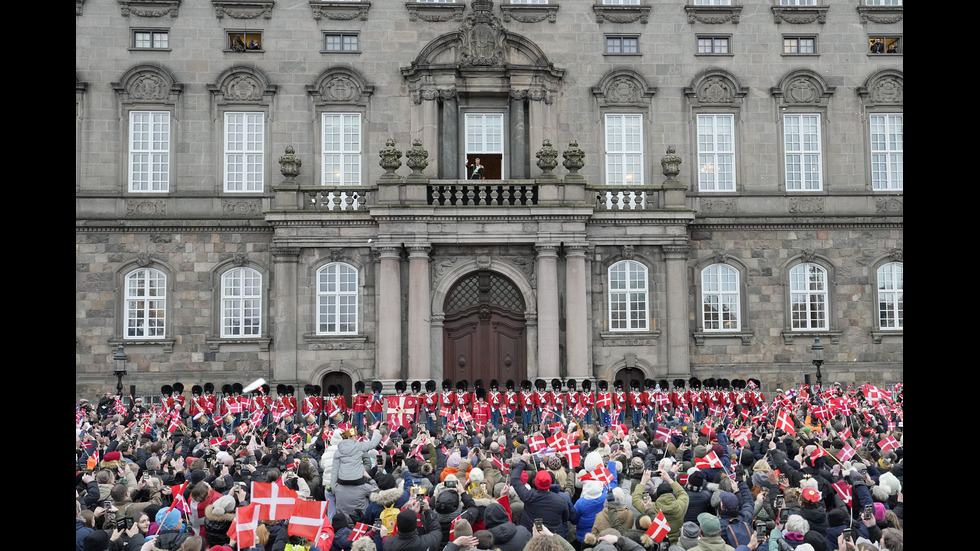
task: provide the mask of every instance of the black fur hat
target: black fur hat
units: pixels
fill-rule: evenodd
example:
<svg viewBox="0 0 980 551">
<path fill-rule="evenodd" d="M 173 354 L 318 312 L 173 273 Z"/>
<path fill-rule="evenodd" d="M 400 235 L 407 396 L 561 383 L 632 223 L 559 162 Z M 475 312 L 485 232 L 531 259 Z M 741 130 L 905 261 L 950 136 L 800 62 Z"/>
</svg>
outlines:
<svg viewBox="0 0 980 551">
<path fill-rule="evenodd" d="M 448 379 L 444 379 L 443 383 L 442 381 L 442 386 L 443 390 L 451 390 L 453 386 L 452 380 Z"/>
<path fill-rule="evenodd" d="M 406 385 L 405 381 L 398 381 L 395 383 L 395 387 L 396 391 L 400 391 L 402 392 L 406 390 Z"/>
<path fill-rule="evenodd" d="M 426 391 L 430 392 L 434 392 L 436 389 L 436 382 L 433 380 L 429 380 L 425 383 L 425 387 Z"/>
<path fill-rule="evenodd" d="M 285 384 L 279 383 L 281 384 L 277 384 L 276 391 L 280 396 L 287 394 L 288 390 L 288 388 Z"/>
<path fill-rule="evenodd" d="M 214 384 L 210 382 L 208 382 L 204 384 L 204 391 L 208 393 L 213 393 L 215 389 Z"/>
<path fill-rule="evenodd" d="M 200 396 L 203 392 L 203 388 L 199 385 L 193 385 L 192 388 L 192 395 L 196 396 Z"/>
<path fill-rule="evenodd" d="M 566 384 L 567 388 L 572 391 L 576 390 L 576 386 L 577 384 L 575 379 L 567 379 Z"/>
<path fill-rule="evenodd" d="M 169 396 L 173 394 L 173 389 L 171 385 L 163 385 L 161 388 L 161 394 L 166 395 L 164 396 Z"/>
<path fill-rule="evenodd" d="M 497 379 L 492 379 L 490 382 L 490 388 L 493 389 L 497 389 L 498 387 L 498 383 Z"/>
<path fill-rule="evenodd" d="M 378 393 L 382 392 L 383 388 L 383 384 L 379 381 L 376 380 L 371 382 L 371 388 L 374 393 Z"/>
<path fill-rule="evenodd" d="M 692 389 L 700 389 L 702 385 L 702 382 L 696 377 L 692 377 L 688 380 L 689 386 Z"/>
<path fill-rule="evenodd" d="M 183 384 L 179 382 L 175 382 L 173 385 L 173 390 L 175 394 L 179 395 L 183 393 L 185 388 Z"/>
<path fill-rule="evenodd" d="M 420 381 L 413 381 L 411 384 L 411 388 L 412 392 L 417 393 L 421 391 L 422 385 Z"/>
<path fill-rule="evenodd" d="M 598 389 L 601 391 L 607 391 L 609 385 L 607 381 L 605 380 L 602 380 L 598 381 Z M 621 380 L 620 383 L 621 385 Z"/>
<path fill-rule="evenodd" d="M 508 379 L 505 384 L 506 389 L 511 390 L 515 389 L 515 383 L 512 379 Z"/>
<path fill-rule="evenodd" d="M 359 393 L 363 393 L 365 389 L 365 383 L 362 381 L 358 381 L 354 383 L 354 388 L 355 392 Z"/>
<path fill-rule="evenodd" d="M 545 381 L 542 379 L 537 379 L 535 382 L 535 388 L 539 390 L 546 390 L 547 386 Z"/>
<path fill-rule="evenodd" d="M 562 387 L 562 383 L 560 379 L 556 378 L 554 378 L 551 383 L 552 385 L 552 389 L 555 391 L 560 391 Z"/>
<path fill-rule="evenodd" d="M 592 384 L 590 379 L 584 379 L 582 382 L 582 389 L 586 391 L 591 391 Z"/>
<path fill-rule="evenodd" d="M 686 383 L 684 379 L 678 378 L 679 379 L 674 379 L 673 383 L 675 388 L 685 388 Z"/>
</svg>

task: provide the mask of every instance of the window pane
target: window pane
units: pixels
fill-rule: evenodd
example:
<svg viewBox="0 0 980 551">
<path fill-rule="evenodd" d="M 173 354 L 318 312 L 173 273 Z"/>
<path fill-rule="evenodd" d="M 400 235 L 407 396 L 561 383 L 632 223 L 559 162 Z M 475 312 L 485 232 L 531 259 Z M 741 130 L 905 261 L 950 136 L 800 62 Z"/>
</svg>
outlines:
<svg viewBox="0 0 980 551">
<path fill-rule="evenodd" d="M 822 188 L 822 162 L 820 132 L 820 115 L 785 115 L 784 120 L 784 141 L 786 182 L 787 190 L 818 191 Z"/>
<path fill-rule="evenodd" d="M 630 185 L 634 184 L 643 185 L 643 172 L 642 115 L 611 115 L 605 115 L 606 129 L 606 183 L 612 185 Z"/>
<path fill-rule="evenodd" d="M 642 264 L 632 261 L 623 261 L 615 264 L 609 268 L 608 274 L 609 296 L 609 331 L 615 331 L 646 330 L 648 325 L 647 270 Z"/>
<path fill-rule="evenodd" d="M 264 113 L 233 112 L 225 114 L 225 152 L 226 156 L 225 191 L 262 192 L 264 177 Z"/>
<path fill-rule="evenodd" d="M 879 325 L 880 329 L 902 329 L 904 324 L 903 287 L 903 263 L 889 263 L 880 267 L 877 271 Z"/>
<path fill-rule="evenodd" d="M 705 268 L 702 272 L 702 296 L 703 328 L 707 331 L 731 331 L 740 330 L 739 320 L 740 298 L 740 292 L 738 280 L 738 272 L 731 266 L 717 264 Z"/>
<path fill-rule="evenodd" d="M 735 191 L 735 184 L 734 115 L 698 115 L 697 119 L 698 127 L 698 143 L 699 187 L 700 191 Z"/>
<path fill-rule="evenodd" d="M 170 112 L 132 111 L 130 115 L 130 179 L 130 191 L 159 192 L 168 191 L 169 184 Z"/>
<path fill-rule="evenodd" d="M 903 114 L 875 114 L 870 117 L 872 176 L 873 189 L 878 190 L 903 190 Z"/>
<path fill-rule="evenodd" d="M 357 271 L 353 266 L 342 263 L 334 263 L 326 266 L 318 272 L 318 326 L 317 333 L 322 334 L 357 334 L 357 312 L 358 286 Z"/>
<path fill-rule="evenodd" d="M 261 336 L 261 296 L 262 288 L 261 275 L 256 270 L 248 268 L 236 268 L 225 273 L 222 277 L 222 313 L 221 336 L 226 338 L 231 337 L 256 337 Z"/>
<path fill-rule="evenodd" d="M 124 332 L 125 338 L 163 338 L 165 334 L 166 306 L 166 276 L 158 270 L 148 268 L 136 270 L 127 275 L 125 287 L 124 317 L 126 326 Z"/>
<path fill-rule="evenodd" d="M 322 117 L 322 148 L 323 164 L 322 185 L 359 185 L 361 173 L 361 123 L 360 114 L 352 113 L 324 113 Z"/>
<path fill-rule="evenodd" d="M 814 264 L 800 264 L 790 270 L 790 284 L 791 320 L 793 329 L 827 329 L 827 308 L 826 271 L 821 267 Z"/>
</svg>

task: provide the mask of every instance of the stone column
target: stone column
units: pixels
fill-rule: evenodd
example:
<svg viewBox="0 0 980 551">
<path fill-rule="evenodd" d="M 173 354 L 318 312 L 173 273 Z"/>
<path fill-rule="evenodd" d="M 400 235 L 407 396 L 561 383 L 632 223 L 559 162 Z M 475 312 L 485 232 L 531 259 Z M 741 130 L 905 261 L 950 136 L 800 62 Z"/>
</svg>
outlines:
<svg viewBox="0 0 980 551">
<path fill-rule="evenodd" d="M 409 285 L 407 334 L 408 342 L 408 379 L 418 380 L 430 378 L 431 356 L 430 328 L 431 318 L 430 296 L 429 253 L 432 248 L 428 245 L 409 245 Z"/>
<path fill-rule="evenodd" d="M 426 87 L 413 94 L 413 100 L 419 107 L 413 111 L 413 128 L 419 128 L 412 138 L 421 140 L 423 144 L 432 144 L 439 143 L 439 127 L 440 123 L 439 114 L 439 91 L 430 87 Z M 442 152 L 437 147 L 430 153 L 428 174 L 431 175 L 432 169 L 440 166 Z M 415 120 L 417 112 L 419 117 Z"/>
<path fill-rule="evenodd" d="M 667 246 L 663 248 L 666 261 L 666 300 L 667 322 L 668 370 L 669 376 L 683 378 L 690 375 L 690 354 L 689 341 L 690 337 L 688 309 L 689 286 L 687 264 L 687 260 L 689 253 L 689 247 L 685 245 L 679 246 Z"/>
<path fill-rule="evenodd" d="M 543 245 L 535 247 L 538 253 L 536 270 L 537 274 L 538 314 L 538 371 L 537 376 L 543 378 L 560 377 L 559 366 L 559 311 L 557 265 L 558 245 Z"/>
<path fill-rule="evenodd" d="M 590 339 L 587 302 L 587 280 L 585 250 L 583 246 L 573 245 L 566 248 L 566 278 L 565 301 L 566 328 L 567 376 L 573 378 L 582 378 L 588 376 L 591 363 L 588 353 Z"/>
<path fill-rule="evenodd" d="M 290 248 L 274 247 L 272 251 L 275 288 L 275 317 L 276 321 L 273 339 L 275 346 L 274 363 L 272 367 L 273 380 L 289 381 L 298 380 L 298 314 L 297 277 L 300 248 Z"/>
<path fill-rule="evenodd" d="M 509 171 L 503 175 L 507 178 L 520 179 L 528 178 L 527 162 L 528 158 L 528 143 L 527 128 L 525 120 L 525 99 L 528 93 L 524 90 L 510 90 L 510 111 L 509 120 L 510 154 Z"/>
<path fill-rule="evenodd" d="M 439 143 L 439 153 L 440 179 L 460 179 L 459 172 L 462 162 L 458 148 L 459 115 L 457 104 L 456 89 L 439 90 L 442 103 L 442 138 L 428 143 Z"/>
<path fill-rule="evenodd" d="M 380 265 L 378 286 L 377 355 L 376 377 L 380 379 L 401 379 L 402 334 L 401 319 L 400 247 L 392 244 L 377 246 L 380 253 Z"/>
</svg>

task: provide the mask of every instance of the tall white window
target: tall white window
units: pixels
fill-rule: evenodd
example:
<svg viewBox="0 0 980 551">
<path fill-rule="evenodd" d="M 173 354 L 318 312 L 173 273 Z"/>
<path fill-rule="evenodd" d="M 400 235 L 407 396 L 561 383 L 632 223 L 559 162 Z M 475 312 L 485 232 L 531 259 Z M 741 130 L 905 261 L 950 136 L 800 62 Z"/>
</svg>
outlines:
<svg viewBox="0 0 980 551">
<path fill-rule="evenodd" d="M 723 264 L 714 264 L 702 270 L 702 301 L 703 327 L 705 331 L 735 331 L 740 330 L 740 292 L 738 271 L 731 266 Z"/>
<path fill-rule="evenodd" d="M 698 135 L 699 191 L 735 191 L 735 149 L 734 116 L 730 114 L 718 114 L 716 115 L 697 115 Z"/>
<path fill-rule="evenodd" d="M 780 0 L 780 5 L 787 6 L 817 6 L 817 0 Z"/>
<path fill-rule="evenodd" d="M 169 188 L 170 162 L 170 113 L 165 111 L 131 111 L 129 119 L 129 191 L 134 192 L 167 192 Z"/>
<path fill-rule="evenodd" d="M 610 185 L 643 185 L 643 154 L 642 115 L 636 114 L 605 114 L 606 183 Z"/>
<path fill-rule="evenodd" d="M 264 112 L 227 112 L 225 116 L 225 192 L 263 192 L 264 172 Z"/>
<path fill-rule="evenodd" d="M 873 6 L 903 6 L 903 0 L 866 0 L 866 5 Z"/>
<path fill-rule="evenodd" d="M 125 278 L 124 299 L 125 338 L 131 339 L 144 338 L 161 338 L 165 336 L 167 278 L 163 272 L 150 268 L 142 268 L 129 273 Z"/>
<path fill-rule="evenodd" d="M 345 263 L 331 263 L 320 269 L 317 275 L 317 334 L 329 335 L 356 334 L 358 329 L 357 317 L 358 303 L 358 273 L 355 267 Z"/>
<path fill-rule="evenodd" d="M 510 4 L 548 4 L 550 0 L 510 0 Z"/>
<path fill-rule="evenodd" d="M 728 6 L 732 4 L 731 0 L 695 0 L 693 5 L 708 6 Z"/>
<path fill-rule="evenodd" d="M 640 5 L 640 0 L 603 0 L 603 5 Z"/>
<path fill-rule="evenodd" d="M 647 268 L 639 262 L 627 260 L 618 262 L 610 267 L 608 271 L 609 297 L 609 331 L 645 331 L 648 327 L 648 301 Z"/>
<path fill-rule="evenodd" d="M 903 114 L 872 114 L 870 118 L 872 179 L 873 189 L 878 190 L 903 190 Z"/>
<path fill-rule="evenodd" d="M 233 337 L 256 337 L 261 336 L 262 296 L 262 275 L 254 269 L 242 267 L 229 270 L 222 275 L 221 294 L 222 299 L 221 312 L 221 336 L 226 338 Z"/>
<path fill-rule="evenodd" d="M 903 297 L 903 263 L 899 262 L 885 264 L 877 269 L 877 291 L 879 326 L 880 329 L 903 329 L 904 316 Z"/>
<path fill-rule="evenodd" d="M 827 273 L 825 269 L 817 264 L 804 263 L 793 267 L 790 271 L 790 293 L 791 323 L 793 329 L 807 330 L 828 329 L 828 306 Z"/>
<path fill-rule="evenodd" d="M 820 115 L 815 114 L 784 115 L 784 134 L 786 189 L 792 191 L 818 191 L 822 189 L 822 162 L 820 124 Z"/>
<path fill-rule="evenodd" d="M 361 185 L 362 140 L 361 135 L 361 115 L 357 113 L 323 113 L 322 118 L 322 152 L 323 162 L 322 185 Z"/>
</svg>

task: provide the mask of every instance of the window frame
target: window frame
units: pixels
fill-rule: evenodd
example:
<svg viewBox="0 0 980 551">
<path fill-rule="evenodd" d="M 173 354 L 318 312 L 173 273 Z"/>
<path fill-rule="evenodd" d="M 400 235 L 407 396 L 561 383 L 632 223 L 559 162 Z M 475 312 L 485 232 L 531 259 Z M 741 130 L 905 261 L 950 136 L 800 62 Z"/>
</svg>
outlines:
<svg viewBox="0 0 980 551">
<path fill-rule="evenodd" d="M 828 269 L 819 263 L 810 261 L 797 263 L 788 270 L 788 289 L 789 308 L 788 313 L 790 330 L 795 332 L 830 331 L 831 312 L 830 273 Z M 809 280 L 813 274 L 821 274 L 823 290 L 808 288 L 800 289 L 795 286 L 802 270 L 808 271 L 803 275 Z M 814 313 L 821 310 L 811 308 L 812 303 L 822 307 L 822 315 L 816 316 L 820 326 L 814 326 Z M 798 315 L 797 305 L 803 306 Z M 802 326 L 802 321 L 806 321 L 806 326 Z"/>
<path fill-rule="evenodd" d="M 791 35 L 782 35 L 783 44 L 782 55 L 787 56 L 798 56 L 819 55 L 816 35 L 804 35 L 795 34 Z M 800 51 L 801 42 L 807 40 L 811 41 L 812 51 L 808 52 Z M 797 43 L 797 52 L 787 51 L 787 41 L 791 40 L 795 40 Z"/>
<path fill-rule="evenodd" d="M 223 155 L 222 160 L 224 192 L 233 194 L 248 193 L 263 193 L 267 167 L 266 158 L 266 148 L 268 118 L 264 110 L 247 110 L 229 109 L 224 111 L 222 115 L 223 127 Z M 244 131 L 243 134 L 254 135 L 252 139 L 242 139 L 253 144 L 258 144 L 260 148 L 258 153 L 246 149 L 231 151 L 229 135 L 231 131 L 229 117 L 240 115 L 246 119 L 252 116 L 258 116 L 262 118 L 257 125 L 261 130 L 261 134 L 256 139 L 253 132 Z M 232 156 L 242 156 L 242 189 L 233 189 L 231 185 L 232 180 L 230 168 Z M 247 162 L 244 158 L 255 155 L 259 157 L 259 168 L 250 170 L 243 168 L 255 163 Z M 246 122 L 239 123 L 245 126 L 256 126 L 255 122 Z M 247 180 L 253 178 L 251 187 Z"/>
<path fill-rule="evenodd" d="M 701 268 L 700 275 L 701 306 L 700 311 L 701 331 L 708 333 L 740 332 L 742 328 L 742 284 L 740 270 L 734 266 L 720 261 Z M 734 290 L 722 290 L 721 274 L 719 274 L 717 289 L 710 287 L 706 279 L 710 271 L 716 270 L 720 272 L 723 268 L 734 278 Z M 715 304 L 719 306 L 718 319 L 718 327 L 709 327 L 708 313 L 706 310 L 707 300 L 710 296 L 719 299 Z M 734 307 L 735 324 L 725 327 L 721 326 L 724 316 L 719 309 L 726 307 Z"/>
<path fill-rule="evenodd" d="M 698 191 L 710 193 L 729 193 L 738 191 L 737 147 L 737 135 L 735 113 L 700 112 L 695 114 L 695 125 L 698 184 Z M 702 118 L 717 121 L 724 118 L 730 120 L 730 135 L 731 147 L 727 150 L 719 150 L 716 146 L 713 152 L 702 151 Z M 721 173 L 719 167 L 724 166 L 719 160 L 719 156 L 730 156 L 730 188 L 721 189 L 718 185 L 720 181 L 718 177 Z M 714 187 L 708 186 L 705 178 L 707 174 L 702 158 L 710 155 L 713 159 L 711 163 Z M 718 132 L 711 132 L 713 145 L 718 143 Z"/>
<path fill-rule="evenodd" d="M 903 279 L 904 263 L 900 261 L 888 261 L 875 268 L 876 291 L 875 295 L 876 315 L 877 328 L 881 331 L 892 331 L 899 332 L 904 330 L 904 309 L 903 300 L 904 284 Z M 882 304 L 887 301 L 895 318 L 893 322 L 887 322 Z M 883 288 L 884 283 L 891 283 L 894 288 Z M 884 299 L 882 295 L 896 295 Z"/>
<path fill-rule="evenodd" d="M 154 341 L 167 339 L 168 323 L 169 274 L 155 267 L 140 266 L 123 274 L 122 305 L 121 319 L 122 323 L 122 340 L 127 341 L 149 340 Z M 162 298 L 158 295 L 134 295 L 135 288 L 141 288 L 148 291 L 152 289 L 162 294 Z M 146 335 L 152 324 L 156 334 Z M 148 303 L 138 307 L 135 303 Z M 134 334 L 141 330 L 144 334 Z M 156 315 L 150 314 L 156 311 Z"/>
<path fill-rule="evenodd" d="M 897 34 L 889 34 L 878 34 L 868 35 L 868 46 L 867 55 L 872 56 L 889 56 L 904 54 L 904 44 L 903 35 Z M 884 52 L 873 52 L 873 41 L 882 39 Z M 888 51 L 892 43 L 897 50 L 892 52 Z"/>
<path fill-rule="evenodd" d="M 361 293 L 360 270 L 352 264 L 342 261 L 328 263 L 316 269 L 315 278 L 316 288 L 315 334 L 319 336 L 344 336 L 357 335 L 360 327 L 360 305 Z M 325 282 L 321 278 L 330 276 L 330 271 L 344 269 L 346 273 L 336 272 L 338 287 L 336 291 L 321 290 Z M 341 304 L 341 297 L 349 299 L 353 297 L 353 301 L 347 300 L 343 305 L 348 306 L 353 305 L 353 312 L 349 310 L 342 315 L 337 309 Z M 351 284 L 350 277 L 353 281 L 353 290 L 340 291 L 340 284 Z M 342 275 L 348 278 L 346 282 L 341 283 L 339 277 Z M 340 330 L 341 326 L 349 328 L 352 324 L 353 330 Z M 348 316 L 345 321 L 341 321 L 340 315 Z M 333 330 L 328 329 L 331 324 L 337 327 Z M 330 299 L 337 300 L 334 304 L 330 305 Z"/>
<path fill-rule="evenodd" d="M 636 6 L 641 4 L 641 0 L 602 0 L 602 5 L 615 5 Z"/>
<path fill-rule="evenodd" d="M 825 190 L 824 179 L 825 146 L 823 142 L 825 134 L 823 126 L 826 118 L 821 112 L 802 111 L 783 113 L 780 122 L 782 154 L 783 184 L 786 192 L 821 192 Z M 787 124 L 788 119 L 801 119 L 798 125 L 799 131 L 793 133 L 799 140 L 800 147 L 790 150 L 788 139 L 791 134 L 791 126 Z M 816 124 L 806 125 L 816 129 L 815 140 L 812 132 L 804 131 L 803 117 L 816 117 Z M 791 161 L 791 156 L 799 156 L 799 171 L 790 171 Z M 800 173 L 798 187 L 791 187 L 790 173 L 795 174 Z M 805 144 L 816 144 L 818 148 L 815 154 L 804 148 Z M 816 162 L 811 161 L 807 162 L 806 157 L 816 156 Z M 815 174 L 812 169 L 806 168 L 814 164 L 817 168 Z M 815 180 L 816 184 L 807 188 L 807 183 Z"/>
<path fill-rule="evenodd" d="M 903 112 L 882 111 L 869 113 L 868 118 L 870 175 L 872 190 L 878 192 L 903 192 L 903 169 L 904 119 Z M 894 141 L 888 137 L 892 135 L 888 130 L 895 124 L 889 121 L 893 118 L 899 118 L 901 129 L 898 140 L 899 144 L 898 149 L 876 149 L 876 142 L 875 119 L 880 117 L 885 119 L 885 127 L 884 138 L 880 140 L 890 144 Z M 885 156 L 884 164 L 887 170 L 879 171 L 874 167 L 881 161 L 876 161 L 876 156 Z M 884 172 L 886 185 L 879 186 L 880 179 L 876 179 L 876 174 Z"/>
<path fill-rule="evenodd" d="M 640 51 L 639 38 L 639 34 L 608 34 L 604 36 L 604 55 L 627 56 L 635 56 L 642 55 Z M 623 51 L 625 48 L 627 39 L 634 41 L 635 51 L 629 52 Z M 619 46 L 621 51 L 610 51 L 610 40 L 619 40 Z"/>
<path fill-rule="evenodd" d="M 649 268 L 641 262 L 631 259 L 622 259 L 608 266 L 606 279 L 607 291 L 607 315 L 608 331 L 614 333 L 625 333 L 650 332 L 650 291 Z M 624 268 L 624 286 L 622 290 L 614 289 L 614 271 L 619 271 L 619 266 Z M 640 301 L 629 299 L 633 294 L 642 295 L 642 316 L 637 315 L 641 308 L 632 306 Z M 614 319 L 614 312 L 622 312 L 622 321 Z M 618 296 L 623 295 L 625 300 L 614 301 L 614 295 Z M 628 327 L 613 327 L 617 323 L 625 323 Z M 629 278 L 638 271 L 638 277 Z M 634 322 L 639 322 L 640 326 L 634 327 Z M 633 283 L 641 284 L 634 288 Z M 616 304 L 623 304 L 620 309 Z M 630 270 L 635 268 L 636 272 Z"/>
<path fill-rule="evenodd" d="M 698 34 L 695 38 L 695 54 L 699 56 L 729 56 L 733 55 L 732 36 L 724 34 Z M 701 44 L 705 40 L 711 40 L 711 51 L 702 51 Z M 719 41 L 724 41 L 726 51 L 716 51 L 716 43 Z"/>
<path fill-rule="evenodd" d="M 263 318 L 264 314 L 264 278 L 261 272 L 253 268 L 245 266 L 237 266 L 224 271 L 220 276 L 220 309 L 219 332 L 221 339 L 257 339 L 262 337 L 264 328 Z M 236 323 L 241 332 L 237 334 L 228 331 Z M 254 332 L 245 334 L 244 329 L 252 326 Z M 240 293 L 230 294 L 232 288 L 242 289 Z M 229 309 L 237 310 L 239 314 L 230 314 Z M 257 311 L 252 315 L 245 314 L 247 310 Z M 248 320 L 254 320 L 254 324 L 248 325 Z M 246 293 L 246 289 L 252 289 L 252 293 Z M 233 276 L 236 281 L 229 281 Z M 232 287 L 233 282 L 237 287 Z"/>
<path fill-rule="evenodd" d="M 802 7 L 814 7 L 820 4 L 818 0 L 779 0 L 779 6 Z"/>
<path fill-rule="evenodd" d="M 264 47 L 263 35 L 264 31 L 261 29 L 249 29 L 240 28 L 236 29 L 225 29 L 224 32 L 226 39 L 226 45 L 223 51 L 227 53 L 261 53 L 265 51 Z M 244 43 L 241 50 L 235 47 L 235 40 L 237 35 L 244 37 Z M 258 48 L 249 48 L 248 46 L 252 40 L 258 40 Z"/>
<path fill-rule="evenodd" d="M 732 6 L 732 0 L 694 0 L 692 5 L 699 6 Z"/>
<path fill-rule="evenodd" d="M 169 193 L 173 169 L 173 112 L 169 109 L 150 108 L 144 109 L 133 108 L 127 111 L 127 177 L 128 181 L 127 188 L 129 193 Z M 152 127 L 162 123 L 154 117 L 166 115 L 166 130 L 160 132 L 152 130 L 137 130 L 137 125 L 148 125 Z M 137 132 L 148 136 L 140 140 L 149 143 L 166 143 L 166 147 L 152 146 L 138 149 L 134 148 Z M 137 181 L 136 164 L 148 165 L 146 169 L 138 171 L 142 177 Z M 139 122 L 133 119 L 139 115 L 146 115 L 151 118 L 147 121 Z M 164 166 L 165 170 L 151 168 L 157 165 Z M 145 161 L 138 161 L 137 157 L 147 156 Z M 154 136 L 166 132 L 166 138 Z M 159 156 L 166 156 L 162 159 L 153 160 Z M 145 190 L 143 184 L 145 178 Z"/>
<path fill-rule="evenodd" d="M 644 135 L 644 114 L 635 112 L 603 113 L 604 161 L 604 184 L 610 186 L 644 186 L 644 154 L 645 150 Z M 622 149 L 614 150 L 611 146 L 610 137 L 611 127 L 610 120 L 620 119 L 622 129 L 619 133 L 623 145 Z M 638 137 L 635 141 L 639 146 L 635 149 L 627 149 L 630 135 L 626 125 L 626 120 L 637 120 L 638 122 L 635 127 Z M 621 161 L 617 163 L 622 175 L 622 180 L 613 181 L 613 176 L 610 170 L 616 156 L 622 157 Z M 632 166 L 636 168 L 632 172 L 628 169 Z M 629 158 L 635 158 L 634 162 L 630 162 Z M 639 175 L 638 181 L 634 176 Z M 631 174 L 635 178 L 629 178 Z"/>
<path fill-rule="evenodd" d="M 320 115 L 319 136 L 320 186 L 338 186 L 343 187 L 363 185 L 364 164 L 365 116 L 358 110 L 345 110 L 343 111 L 322 111 Z M 327 119 L 335 117 L 340 120 L 340 133 L 332 133 L 341 137 L 337 149 L 327 150 L 328 133 L 327 128 Z M 348 134 L 347 128 L 356 129 L 356 150 L 347 150 L 348 140 L 344 139 Z M 337 165 L 340 169 L 337 180 L 328 179 L 329 167 Z M 356 117 L 356 123 L 350 125 L 345 121 L 345 117 Z M 328 156 L 336 156 L 340 159 L 335 163 L 328 163 Z M 356 173 L 344 169 L 356 167 Z"/>
<path fill-rule="evenodd" d="M 338 31 L 332 30 L 323 32 L 323 53 L 336 54 L 357 54 L 362 53 L 360 46 L 360 31 Z M 328 47 L 327 40 L 332 37 L 339 37 L 341 49 L 331 49 Z M 344 40 L 351 37 L 354 39 L 356 48 L 351 50 L 344 49 Z"/>
<path fill-rule="evenodd" d="M 130 50 L 147 51 L 171 51 L 169 40 L 170 28 L 157 28 L 140 27 L 131 29 L 131 40 Z M 139 46 L 137 42 L 137 35 L 145 33 L 150 34 L 150 46 Z M 155 37 L 158 35 L 165 35 L 167 39 L 167 46 L 155 46 Z"/>
</svg>

